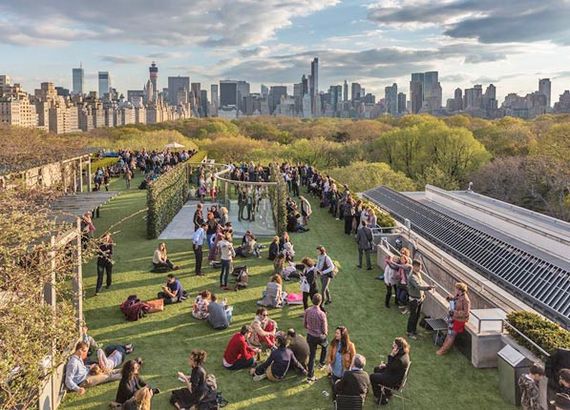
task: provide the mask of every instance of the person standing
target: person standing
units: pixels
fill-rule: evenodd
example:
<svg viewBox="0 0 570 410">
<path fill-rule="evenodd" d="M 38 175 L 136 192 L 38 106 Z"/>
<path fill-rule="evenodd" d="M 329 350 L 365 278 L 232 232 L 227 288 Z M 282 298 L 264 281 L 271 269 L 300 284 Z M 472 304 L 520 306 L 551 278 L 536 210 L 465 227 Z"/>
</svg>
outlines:
<svg viewBox="0 0 570 410">
<path fill-rule="evenodd" d="M 456 293 L 454 297 L 448 297 L 447 300 L 450 304 L 449 313 L 449 318 L 448 322 L 449 324 L 448 333 L 443 344 L 436 354 L 440 356 L 445 354 L 452 346 L 457 335 L 464 332 L 465 324 L 469 319 L 471 304 L 467 291 L 468 289 L 466 283 L 457 283 L 455 287 L 456 289 Z"/>
<path fill-rule="evenodd" d="M 244 218 L 243 215 L 244 209 L 246 202 L 246 193 L 244 188 L 240 187 L 238 193 L 238 221 L 240 221 Z"/>
<path fill-rule="evenodd" d="M 311 383 L 317 380 L 314 376 L 314 367 L 317 347 L 321 345 L 321 350 L 319 363 L 321 368 L 326 365 L 326 356 L 328 343 L 327 339 L 328 331 L 328 325 L 326 313 L 320 308 L 322 301 L 322 296 L 319 294 L 315 294 L 312 299 L 313 306 L 305 311 L 304 316 L 304 327 L 307 331 L 307 342 L 309 346 L 309 360 L 308 367 L 307 382 Z"/>
<path fill-rule="evenodd" d="M 301 288 L 303 295 L 303 304 L 305 312 L 308 308 L 308 301 L 312 299 L 314 295 L 318 292 L 317 288 L 316 279 L 317 273 L 315 263 L 311 258 L 306 257 L 302 259 L 302 263 L 305 267 L 302 275 L 301 284 Z"/>
<path fill-rule="evenodd" d="M 328 255 L 324 246 L 320 246 L 316 248 L 319 252 L 317 263 L 317 269 L 321 277 L 321 286 L 322 284 L 321 292 L 323 299 L 324 304 L 328 304 L 332 303 L 332 300 L 330 294 L 329 286 L 334 274 L 335 266 L 332 260 Z"/>
<path fill-rule="evenodd" d="M 412 269 L 409 276 L 408 281 L 409 306 L 410 314 L 407 326 L 407 334 L 410 339 L 417 339 L 417 326 L 423 302 L 425 299 L 425 290 L 433 290 L 433 286 L 426 285 L 422 278 L 421 267 L 422 265 L 420 261 L 414 260 L 412 264 Z"/>
<path fill-rule="evenodd" d="M 362 220 L 361 225 L 357 231 L 356 240 L 358 247 L 359 261 L 357 267 L 362 269 L 362 264 L 363 254 L 367 255 L 366 256 L 367 270 L 372 270 L 371 262 L 371 258 L 370 254 L 373 248 L 373 238 L 371 230 L 367 226 L 367 222 L 364 220 Z"/>
<path fill-rule="evenodd" d="M 198 203 L 193 218 L 194 227 L 195 231 L 199 229 L 202 225 L 204 223 L 203 210 L 203 205 L 202 203 Z"/>
<path fill-rule="evenodd" d="M 231 235 L 228 233 L 226 233 L 223 240 L 218 243 L 218 247 L 220 251 L 221 261 L 220 286 L 223 290 L 228 290 L 227 284 L 228 282 L 228 276 L 230 272 L 232 260 L 237 255 L 231 242 Z"/>
<path fill-rule="evenodd" d="M 98 251 L 97 260 L 97 279 L 95 295 L 98 295 L 101 291 L 103 283 L 103 277 L 106 272 L 106 288 L 109 289 L 112 283 L 112 274 L 113 262 L 112 258 L 113 254 L 113 243 L 111 235 L 108 231 L 102 236 Z"/>
<path fill-rule="evenodd" d="M 355 212 L 354 202 L 350 196 L 350 195 L 347 198 L 343 208 L 344 226 L 344 233 L 349 235 L 351 233 L 352 229 L 352 225 Z"/>
<path fill-rule="evenodd" d="M 126 183 L 126 188 L 129 189 L 130 189 L 131 185 L 131 181 L 133 176 L 133 174 L 129 166 L 127 166 L 126 165 L 124 178 Z"/>
<path fill-rule="evenodd" d="M 202 270 L 203 252 L 203 248 L 204 242 L 206 238 L 206 232 L 207 224 L 204 222 L 202 222 L 198 229 L 194 233 L 192 237 L 194 256 L 195 254 L 195 272 L 196 276 L 203 276 Z"/>
</svg>

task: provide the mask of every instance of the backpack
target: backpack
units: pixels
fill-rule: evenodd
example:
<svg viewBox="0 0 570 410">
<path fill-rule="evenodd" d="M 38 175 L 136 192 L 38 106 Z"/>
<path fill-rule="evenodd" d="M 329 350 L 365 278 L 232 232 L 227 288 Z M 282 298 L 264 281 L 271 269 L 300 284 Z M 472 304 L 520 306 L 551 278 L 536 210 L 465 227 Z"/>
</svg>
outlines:
<svg viewBox="0 0 570 410">
<path fill-rule="evenodd" d="M 200 402 L 197 406 L 197 410 L 217 410 L 222 407 L 225 407 L 229 402 L 223 398 L 221 392 L 217 392 L 217 381 L 215 375 L 211 374 L 207 374 L 205 382 L 207 390 L 204 396 Z"/>
<path fill-rule="evenodd" d="M 138 295 L 129 295 L 125 301 L 120 305 L 120 309 L 123 314 L 127 315 L 127 312 L 130 308 L 132 306 L 136 303 L 140 301 L 137 296 Z"/>
<path fill-rule="evenodd" d="M 136 321 L 144 316 L 152 307 L 148 304 L 139 300 L 136 295 L 130 295 L 120 306 L 120 308 L 125 317 L 127 321 Z"/>
</svg>

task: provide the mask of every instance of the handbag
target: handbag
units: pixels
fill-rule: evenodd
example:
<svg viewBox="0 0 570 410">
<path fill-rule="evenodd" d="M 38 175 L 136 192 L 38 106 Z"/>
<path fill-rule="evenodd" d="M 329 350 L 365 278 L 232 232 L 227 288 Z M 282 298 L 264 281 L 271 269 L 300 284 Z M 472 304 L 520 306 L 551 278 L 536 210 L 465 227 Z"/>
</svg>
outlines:
<svg viewBox="0 0 570 410">
<path fill-rule="evenodd" d="M 310 291 L 310 286 L 305 276 L 301 276 L 300 284 L 300 288 L 301 292 L 305 293 L 309 293 Z"/>
<path fill-rule="evenodd" d="M 154 313 L 159 312 L 164 310 L 164 299 L 161 298 L 159 299 L 150 300 L 146 302 L 150 307 L 148 313 Z"/>
</svg>

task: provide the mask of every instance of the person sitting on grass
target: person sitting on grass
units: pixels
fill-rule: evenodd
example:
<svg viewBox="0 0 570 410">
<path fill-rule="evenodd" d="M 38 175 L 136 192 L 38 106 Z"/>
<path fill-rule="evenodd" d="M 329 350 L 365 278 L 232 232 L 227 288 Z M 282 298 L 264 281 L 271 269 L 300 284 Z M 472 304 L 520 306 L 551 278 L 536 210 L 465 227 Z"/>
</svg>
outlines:
<svg viewBox="0 0 570 410">
<path fill-rule="evenodd" d="M 168 259 L 166 243 L 162 242 L 158 246 L 154 253 L 153 258 L 153 267 L 154 267 L 153 271 L 158 272 L 167 272 L 171 270 L 178 270 L 179 266 L 175 265 Z"/>
<path fill-rule="evenodd" d="M 208 354 L 203 350 L 195 349 L 189 354 L 188 362 L 191 368 L 191 373 L 189 376 L 181 372 L 177 373 L 179 380 L 186 384 L 185 388 L 174 390 L 169 401 L 178 409 L 201 408 L 200 404 L 207 394 L 208 388 L 206 384 L 206 377 L 207 373 L 203 366 Z"/>
<path fill-rule="evenodd" d="M 272 276 L 271 281 L 267 283 L 266 288 L 263 293 L 263 299 L 257 302 L 257 304 L 262 306 L 274 308 L 279 308 L 283 307 L 283 303 L 284 297 L 282 289 L 282 279 L 280 275 L 277 274 Z"/>
<path fill-rule="evenodd" d="M 362 369 L 366 366 L 366 361 L 365 357 L 357 353 L 354 358 L 354 363 L 350 369 L 344 373 L 341 379 L 337 380 L 333 387 L 333 399 L 338 395 L 361 396 L 363 403 L 371 387 L 370 381 L 367 373 Z"/>
<path fill-rule="evenodd" d="M 251 347 L 246 341 L 251 337 L 252 331 L 251 327 L 247 325 L 244 325 L 239 332 L 235 333 L 229 341 L 225 349 L 223 356 L 223 367 L 229 370 L 238 370 L 255 366 L 255 357 L 260 353 L 260 349 Z"/>
<path fill-rule="evenodd" d="M 122 405 L 125 410 L 130 406 L 123 405 L 130 401 L 132 401 L 133 397 L 142 389 L 150 389 L 150 398 L 161 391 L 157 388 L 151 389 L 144 380 L 140 376 L 140 369 L 142 365 L 142 360 L 128 360 L 123 366 L 121 372 L 121 378 L 116 396 L 115 403 Z M 138 409 L 135 405 L 132 409 Z"/>
<path fill-rule="evenodd" d="M 68 390 L 76 392 L 82 396 L 85 392 L 85 388 L 120 379 L 120 370 L 114 370 L 108 373 L 102 372 L 97 364 L 85 365 L 84 361 L 87 357 L 89 346 L 84 342 L 78 342 L 75 347 L 75 351 L 70 357 L 66 366 L 65 377 L 65 385 Z"/>
<path fill-rule="evenodd" d="M 298 362 L 302 364 L 306 368 L 308 364 L 309 352 L 309 346 L 305 337 L 299 334 L 293 328 L 287 329 L 287 336 L 288 346 L 294 354 Z"/>
<path fill-rule="evenodd" d="M 164 299 L 164 304 L 170 304 L 177 303 L 183 301 L 185 296 L 185 292 L 180 282 L 172 273 L 167 276 L 166 284 L 162 286 L 162 291 L 157 294 L 158 298 Z"/>
<path fill-rule="evenodd" d="M 269 246 L 268 255 L 268 259 L 272 261 L 274 261 L 277 256 L 278 256 L 279 252 L 279 238 L 278 236 L 274 236 L 272 241 L 270 245 Z"/>
<path fill-rule="evenodd" d="M 255 347 L 260 347 L 263 349 L 270 349 L 274 348 L 275 344 L 276 322 L 270 319 L 266 308 L 260 308 L 256 310 L 256 315 L 251 325 L 252 332 L 248 342 L 251 345 Z"/>
<path fill-rule="evenodd" d="M 290 367 L 293 366 L 301 371 L 305 375 L 307 374 L 307 370 L 302 364 L 298 362 L 294 354 L 287 346 L 287 338 L 283 335 L 278 335 L 276 338 L 276 349 L 272 350 L 270 355 L 265 362 L 261 364 L 254 369 L 252 368 L 250 371 L 254 381 L 259 381 L 267 377 L 268 380 L 273 381 L 280 381 L 284 379 Z"/>
<path fill-rule="evenodd" d="M 104 350 L 100 348 L 97 350 L 97 355 L 98 365 L 100 369 L 104 372 L 109 372 L 116 368 L 120 367 L 127 354 L 130 354 L 134 349 L 132 344 L 122 345 L 117 344 L 113 344 L 108 346 Z"/>
<path fill-rule="evenodd" d="M 208 317 L 207 319 L 209 323 L 215 330 L 219 330 L 226 329 L 231 322 L 232 318 L 233 306 L 228 306 L 225 300 L 220 302 L 217 301 L 217 297 L 215 294 L 211 294 L 210 300 L 211 300 L 207 307 L 208 311 Z"/>
<path fill-rule="evenodd" d="M 208 310 L 208 306 L 210 302 L 210 298 L 211 296 L 209 290 L 204 290 L 197 296 L 193 305 L 192 316 L 199 320 L 203 320 L 207 319 L 209 314 Z"/>
<path fill-rule="evenodd" d="M 273 268 L 274 266 L 273 273 L 276 274 L 282 274 L 282 272 L 286 265 L 285 256 L 283 253 L 281 253 L 277 255 L 277 256 L 273 261 Z"/>
<path fill-rule="evenodd" d="M 383 405 L 387 404 L 390 396 L 391 389 L 397 389 L 402 385 L 408 367 L 410 363 L 410 359 L 409 355 L 410 349 L 408 342 L 403 337 L 398 337 L 393 342 L 391 351 L 388 357 L 387 363 L 382 363 L 374 368 L 374 372 L 370 376 L 370 381 L 372 385 L 375 397 L 378 404 Z"/>
</svg>

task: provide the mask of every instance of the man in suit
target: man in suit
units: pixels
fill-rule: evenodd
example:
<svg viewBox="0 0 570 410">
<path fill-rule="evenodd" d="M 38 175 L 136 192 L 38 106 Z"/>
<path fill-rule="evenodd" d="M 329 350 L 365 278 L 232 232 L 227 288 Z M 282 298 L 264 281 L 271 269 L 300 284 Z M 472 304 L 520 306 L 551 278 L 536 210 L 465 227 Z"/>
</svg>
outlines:
<svg viewBox="0 0 570 410">
<path fill-rule="evenodd" d="M 366 256 L 367 270 L 372 270 L 371 262 L 371 258 L 370 254 L 373 248 L 373 238 L 371 230 L 367 226 L 367 222 L 364 220 L 362 220 L 361 225 L 357 231 L 356 240 L 358 247 L 359 259 L 358 268 L 362 268 L 363 252 Z"/>
<path fill-rule="evenodd" d="M 333 400 L 338 395 L 357 396 L 361 396 L 363 403 L 367 394 L 371 389 L 370 380 L 368 374 L 362 369 L 366 366 L 366 361 L 365 357 L 357 353 L 354 358 L 354 362 L 352 368 L 344 373 L 341 379 L 338 380 L 333 387 Z"/>
</svg>

